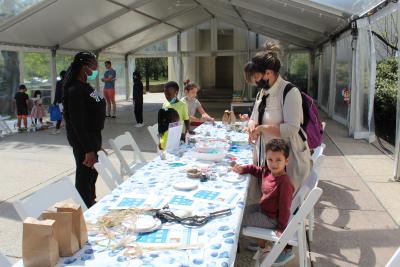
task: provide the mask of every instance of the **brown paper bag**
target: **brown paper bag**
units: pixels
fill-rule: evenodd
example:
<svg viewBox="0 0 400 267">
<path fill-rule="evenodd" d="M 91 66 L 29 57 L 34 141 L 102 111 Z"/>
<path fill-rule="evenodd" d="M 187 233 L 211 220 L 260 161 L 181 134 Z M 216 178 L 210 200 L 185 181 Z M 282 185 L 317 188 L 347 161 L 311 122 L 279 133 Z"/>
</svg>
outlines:
<svg viewBox="0 0 400 267">
<path fill-rule="evenodd" d="M 78 204 L 60 202 L 55 204 L 55 208 L 56 208 L 58 212 L 72 212 L 73 216 L 73 226 L 74 232 L 78 240 L 80 248 L 84 247 L 86 243 L 88 240 L 88 236 L 87 229 L 82 210 L 80 205 Z"/>
<path fill-rule="evenodd" d="M 229 124 L 230 122 L 230 112 L 229 110 L 225 110 L 222 118 L 222 123 L 225 124 Z"/>
<path fill-rule="evenodd" d="M 222 118 L 222 123 L 225 124 L 235 124 L 236 120 L 236 119 L 235 115 L 233 111 L 225 110 Z"/>
<path fill-rule="evenodd" d="M 22 247 L 23 265 L 26 267 L 52 267 L 56 265 L 59 259 L 59 255 L 58 244 L 55 234 L 54 226 L 55 222 L 54 220 L 48 220 L 40 221 L 34 218 L 29 217 L 24 220 L 23 225 L 23 242 Z"/>
<path fill-rule="evenodd" d="M 61 257 L 71 256 L 79 250 L 79 244 L 78 239 L 73 228 L 73 212 L 56 212 L 46 211 L 42 213 L 42 219 L 50 219 L 55 220 L 55 232 L 59 247 L 59 253 Z"/>
<path fill-rule="evenodd" d="M 231 113 L 230 116 L 230 124 L 232 124 L 232 125 L 236 123 L 236 117 L 233 111 L 229 112 Z"/>
</svg>

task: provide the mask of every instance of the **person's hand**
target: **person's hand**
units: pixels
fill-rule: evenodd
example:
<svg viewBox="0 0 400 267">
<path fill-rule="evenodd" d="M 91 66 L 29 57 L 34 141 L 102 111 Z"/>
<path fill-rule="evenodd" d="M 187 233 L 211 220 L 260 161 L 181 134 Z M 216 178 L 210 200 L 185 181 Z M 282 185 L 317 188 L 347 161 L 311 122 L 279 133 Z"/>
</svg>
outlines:
<svg viewBox="0 0 400 267">
<path fill-rule="evenodd" d="M 104 78 L 101 78 L 101 81 L 104 82 L 105 81 Z"/>
<path fill-rule="evenodd" d="M 233 171 L 240 174 L 243 172 L 243 167 L 240 165 L 237 164 L 232 167 L 232 171 Z"/>
<path fill-rule="evenodd" d="M 255 130 L 256 126 L 256 125 L 255 121 L 251 120 L 249 120 L 247 128 L 245 128 L 245 131 L 249 134 L 250 134 Z"/>
<path fill-rule="evenodd" d="M 249 138 L 248 139 L 250 144 L 255 144 L 256 140 L 259 138 L 260 134 L 261 133 L 257 132 L 254 130 L 253 132 L 249 134 Z"/>
<path fill-rule="evenodd" d="M 277 237 L 281 237 L 281 236 L 283 232 L 280 230 L 275 230 L 275 233 Z"/>
<path fill-rule="evenodd" d="M 244 115 L 240 114 L 239 117 L 241 121 L 249 121 L 249 118 L 248 114 L 242 114 Z"/>
<path fill-rule="evenodd" d="M 83 162 L 83 165 L 88 166 L 86 167 L 92 168 L 93 166 L 97 161 L 96 157 L 95 152 L 91 151 L 93 152 L 89 152 L 85 154 L 85 158 Z"/>
</svg>

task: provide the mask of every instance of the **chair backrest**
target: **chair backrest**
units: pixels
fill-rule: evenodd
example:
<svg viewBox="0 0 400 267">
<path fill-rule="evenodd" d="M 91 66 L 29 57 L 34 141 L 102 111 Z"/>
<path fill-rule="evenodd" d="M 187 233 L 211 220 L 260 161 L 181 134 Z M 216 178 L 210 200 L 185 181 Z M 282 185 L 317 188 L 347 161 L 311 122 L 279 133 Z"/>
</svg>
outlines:
<svg viewBox="0 0 400 267">
<path fill-rule="evenodd" d="M 400 246 L 395 253 L 391 258 L 387 264 L 386 263 L 385 267 L 396 267 L 400 266 Z"/>
<path fill-rule="evenodd" d="M 145 163 L 146 161 L 142 153 L 139 148 L 139 147 L 132 136 L 129 132 L 125 132 L 124 134 L 119 136 L 114 139 L 110 139 L 109 142 L 113 150 L 120 162 L 122 167 L 124 170 L 126 174 L 131 174 L 130 165 L 134 165 L 133 164 L 138 162 Z M 133 150 L 134 160 L 134 162 L 130 163 L 127 162 L 121 151 L 121 149 L 126 146 L 130 146 Z"/>
<path fill-rule="evenodd" d="M 264 267 L 271 266 L 276 260 L 279 255 L 283 250 L 289 241 L 299 229 L 300 226 L 303 225 L 302 223 L 314 207 L 317 202 L 322 194 L 323 190 L 321 188 L 315 187 L 310 192 L 305 200 L 301 205 L 293 217 L 289 222 L 286 228 L 277 243 L 276 241 L 271 251 L 265 259 L 261 262 L 260 267 Z"/>
<path fill-rule="evenodd" d="M 314 151 L 312 155 L 311 156 L 311 160 L 313 161 L 314 165 L 315 163 L 318 159 L 319 157 L 323 156 L 323 152 L 326 146 L 323 142 L 321 145 L 314 149 Z"/>
<path fill-rule="evenodd" d="M 3 253 L 0 252 L 0 266 L 3 267 L 9 267 L 13 266 L 11 264 Z"/>
<path fill-rule="evenodd" d="M 149 132 L 150 132 L 150 134 L 157 147 L 158 150 L 159 141 L 158 132 L 158 124 L 154 124 L 153 126 L 149 126 L 147 127 Z"/>
<path fill-rule="evenodd" d="M 83 201 L 77 190 L 68 177 L 64 177 L 59 180 L 40 189 L 28 196 L 22 199 L 18 200 L 13 204 L 17 212 L 23 221 L 26 217 L 31 217 L 38 218 L 44 210 L 55 204 L 57 202 L 63 201 L 68 199 L 72 199 L 76 204 L 80 204 L 83 211 L 87 210 L 87 207 Z"/>
<path fill-rule="evenodd" d="M 292 201 L 291 208 L 291 212 L 293 215 L 293 213 L 304 201 L 312 189 L 318 186 L 319 178 L 318 173 L 313 170 L 311 170 L 310 174 L 300 187 L 296 194 L 295 195 Z"/>
<path fill-rule="evenodd" d="M 112 190 L 116 187 L 123 182 L 123 179 L 115 168 L 110 160 L 107 156 L 103 151 L 99 151 L 98 154 L 98 161 L 94 166 L 98 173 L 99 173 L 109 189 Z"/>
</svg>

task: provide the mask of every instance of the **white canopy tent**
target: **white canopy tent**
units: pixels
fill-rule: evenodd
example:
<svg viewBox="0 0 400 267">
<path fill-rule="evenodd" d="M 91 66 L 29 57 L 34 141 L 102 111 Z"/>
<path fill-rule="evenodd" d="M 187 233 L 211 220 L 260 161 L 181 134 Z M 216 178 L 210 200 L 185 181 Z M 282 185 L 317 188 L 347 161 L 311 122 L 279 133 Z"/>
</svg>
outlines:
<svg viewBox="0 0 400 267">
<path fill-rule="evenodd" d="M 90 50 L 100 55 L 112 55 L 124 63 L 125 89 L 127 98 L 131 87 L 129 78 L 131 71 L 129 62 L 133 57 L 156 56 L 172 57 L 177 80 L 182 84 L 189 61 L 184 64 L 184 57 L 211 56 L 243 55 L 238 59 L 240 63 L 249 58 L 258 48 L 259 35 L 279 40 L 285 49 L 286 54 L 302 52 L 309 54 L 308 84 L 306 90 L 317 99 L 319 105 L 331 117 L 349 127 L 349 134 L 357 138 L 374 139 L 373 115 L 375 58 L 375 49 L 371 31 L 371 26 L 377 18 L 398 11 L 399 2 L 386 0 L 180 0 L 0 0 L 0 50 L 18 52 L 18 59 L 21 63 L 25 52 L 43 52 L 49 54 L 50 76 L 52 92 L 54 91 L 57 76 L 56 57 L 61 54 L 72 54 L 79 50 Z M 217 26 L 223 22 L 248 33 L 245 44 L 231 49 L 218 49 Z M 211 33 L 211 45 L 205 50 L 182 45 L 182 36 L 189 30 L 209 22 Z M 149 45 L 172 37 L 168 43 L 175 42 L 167 51 L 142 51 Z M 350 88 L 351 92 L 350 106 L 344 105 L 341 96 L 343 87 Z M 337 78 L 338 67 L 346 69 L 345 77 L 339 82 Z M 19 82 L 24 80 L 24 64 L 18 64 L 19 72 Z M 288 65 L 288 56 L 283 59 L 284 65 Z M 234 76 L 240 76 L 240 67 Z M 192 38 L 189 33 L 185 38 Z"/>
</svg>

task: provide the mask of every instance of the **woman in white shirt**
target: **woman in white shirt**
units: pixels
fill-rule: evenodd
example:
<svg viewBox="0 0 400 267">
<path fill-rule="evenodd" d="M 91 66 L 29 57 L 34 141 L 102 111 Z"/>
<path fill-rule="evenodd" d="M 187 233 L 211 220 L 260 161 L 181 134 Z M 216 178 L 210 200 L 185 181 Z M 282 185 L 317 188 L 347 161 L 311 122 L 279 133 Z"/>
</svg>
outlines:
<svg viewBox="0 0 400 267">
<path fill-rule="evenodd" d="M 272 138 L 281 138 L 289 142 L 290 150 L 289 163 L 287 167 L 287 172 L 296 191 L 309 174 L 310 170 L 310 153 L 306 138 L 306 134 L 300 127 L 303 121 L 302 99 L 301 94 L 298 88 L 292 88 L 287 94 L 283 102 L 283 93 L 286 85 L 290 83 L 286 81 L 280 76 L 279 72 L 281 65 L 278 55 L 280 52 L 280 47 L 273 43 L 268 43 L 264 46 L 264 50 L 258 53 L 244 67 L 245 76 L 248 83 L 257 85 L 261 90 L 258 95 L 248 125 L 248 129 L 250 142 L 255 143 L 254 160 L 260 166 L 265 166 L 264 157 L 265 144 Z"/>
</svg>

